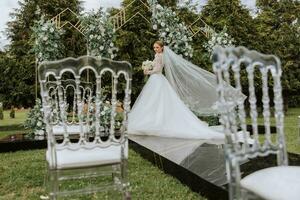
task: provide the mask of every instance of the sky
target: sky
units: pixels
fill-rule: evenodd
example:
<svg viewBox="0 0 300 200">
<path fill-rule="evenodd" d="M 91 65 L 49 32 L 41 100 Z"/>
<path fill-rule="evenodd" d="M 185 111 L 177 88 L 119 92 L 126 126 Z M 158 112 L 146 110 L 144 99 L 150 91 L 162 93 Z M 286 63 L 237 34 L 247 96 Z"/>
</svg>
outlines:
<svg viewBox="0 0 300 200">
<path fill-rule="evenodd" d="M 6 24 L 7 22 L 12 20 L 12 18 L 8 15 L 16 8 L 18 8 L 18 0 L 0 0 L 0 11 L 1 9 L 0 16 L 0 49 L 2 49 L 6 44 L 10 44 L 6 37 L 4 33 L 4 32 L 6 28 Z M 120 4 L 121 0 L 85 0 L 83 6 L 86 11 L 99 8 L 100 6 L 104 8 L 116 7 L 120 7 Z M 242 4 L 246 5 L 250 10 L 254 10 L 255 8 L 255 0 L 241 0 Z M 208 0 L 199 0 L 199 6 L 202 7 L 206 4 Z"/>
</svg>

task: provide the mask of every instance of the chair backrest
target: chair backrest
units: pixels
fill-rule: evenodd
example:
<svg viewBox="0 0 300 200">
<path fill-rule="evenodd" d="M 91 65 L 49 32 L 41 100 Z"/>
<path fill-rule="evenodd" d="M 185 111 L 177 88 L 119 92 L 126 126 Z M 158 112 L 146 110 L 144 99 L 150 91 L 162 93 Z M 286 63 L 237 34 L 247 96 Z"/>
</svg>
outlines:
<svg viewBox="0 0 300 200">
<path fill-rule="evenodd" d="M 61 84 L 59 86 L 56 81 L 51 81 L 48 79 L 46 83 L 46 89 L 50 98 L 51 110 L 50 124 L 61 126 L 62 121 L 61 120 L 60 115 L 59 96 L 58 89 L 59 87 L 62 91 L 63 95 L 63 100 L 66 104 L 66 110 L 67 114 L 68 114 L 66 123 L 69 125 L 75 125 L 73 124 L 79 125 L 77 118 L 77 108 L 76 104 L 77 100 L 76 89 L 76 84 L 75 79 L 71 79 L 61 80 Z M 79 87 L 83 101 L 90 107 L 91 104 L 93 99 L 93 93 L 95 90 L 95 85 L 91 82 L 89 82 L 81 81 Z M 86 111 L 85 113 L 82 114 L 86 114 Z"/>
<path fill-rule="evenodd" d="M 218 89 L 217 87 L 218 97 L 217 107 L 221 110 L 221 123 L 223 124 L 226 137 L 226 150 L 227 159 L 231 160 L 231 165 L 238 165 L 245 160 L 259 156 L 265 156 L 269 154 L 277 154 L 278 165 L 287 165 L 288 163 L 284 134 L 284 118 L 282 97 L 281 78 L 282 71 L 280 61 L 276 56 L 262 54 L 255 51 L 250 51 L 244 47 L 233 47 L 227 48 L 217 47 L 214 51 L 212 56 L 213 62 L 213 69 L 217 77 Z M 254 143 L 252 144 L 248 143 L 249 134 L 247 131 L 247 119 L 245 105 L 250 107 L 249 115 L 250 114 Z M 264 128 L 264 134 L 259 133 L 258 124 L 259 113 L 257 104 L 262 105 L 262 117 Z M 275 117 L 276 133 L 277 134 L 276 141 L 271 137 L 271 123 L 270 118 L 272 115 Z M 249 95 L 247 99 L 243 98 L 242 92 L 242 82 L 248 85 L 248 91 Z M 237 138 L 239 130 L 243 135 L 244 142 L 242 145 Z M 261 95 L 261 99 L 257 99 L 257 94 Z M 274 111 L 269 109 L 274 105 Z M 273 85 L 273 89 L 268 87 Z"/>
<path fill-rule="evenodd" d="M 72 58 L 68 58 L 58 61 L 44 62 L 39 65 L 38 71 L 41 90 L 42 103 L 48 140 L 48 149 L 51 153 L 49 166 L 55 168 L 56 164 L 55 151 L 59 150 L 68 149 L 76 150 L 82 148 L 88 149 L 99 148 L 106 148 L 115 145 L 127 146 L 127 117 L 130 107 L 131 82 L 132 78 L 131 65 L 127 62 L 122 62 L 114 61 L 104 58 L 99 58 L 88 56 L 83 56 L 76 59 Z M 58 137 L 53 134 L 55 126 L 59 126 L 64 134 L 58 143 Z M 72 132 L 78 133 L 76 137 L 72 138 L 70 134 Z M 127 157 L 125 150 L 123 148 L 123 156 Z M 122 106 L 121 111 L 118 110 L 118 105 Z M 69 125 L 74 125 L 71 129 Z M 68 74 L 66 79 L 63 78 Z"/>
</svg>

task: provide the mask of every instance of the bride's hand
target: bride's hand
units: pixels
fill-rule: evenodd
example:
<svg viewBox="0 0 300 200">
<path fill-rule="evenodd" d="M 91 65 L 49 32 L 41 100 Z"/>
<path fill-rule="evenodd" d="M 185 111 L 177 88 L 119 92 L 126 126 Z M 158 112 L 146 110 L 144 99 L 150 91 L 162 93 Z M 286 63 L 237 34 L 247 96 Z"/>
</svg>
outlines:
<svg viewBox="0 0 300 200">
<path fill-rule="evenodd" d="M 144 69 L 144 75 L 149 75 L 149 71 L 146 69 Z"/>
</svg>

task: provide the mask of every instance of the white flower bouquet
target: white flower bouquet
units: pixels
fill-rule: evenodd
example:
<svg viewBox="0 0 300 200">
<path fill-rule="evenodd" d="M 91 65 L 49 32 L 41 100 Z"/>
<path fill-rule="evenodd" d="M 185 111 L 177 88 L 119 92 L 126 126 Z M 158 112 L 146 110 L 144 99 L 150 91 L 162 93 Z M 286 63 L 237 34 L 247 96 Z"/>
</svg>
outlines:
<svg viewBox="0 0 300 200">
<path fill-rule="evenodd" d="M 143 62 L 142 65 L 142 69 L 145 70 L 152 70 L 153 68 L 153 63 L 154 62 L 147 60 Z"/>
</svg>

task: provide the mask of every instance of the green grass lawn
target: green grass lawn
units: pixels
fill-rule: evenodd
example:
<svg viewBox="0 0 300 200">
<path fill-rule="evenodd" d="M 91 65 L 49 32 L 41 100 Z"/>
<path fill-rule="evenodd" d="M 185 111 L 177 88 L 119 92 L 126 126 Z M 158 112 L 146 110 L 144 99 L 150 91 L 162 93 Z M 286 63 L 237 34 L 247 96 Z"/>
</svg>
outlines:
<svg viewBox="0 0 300 200">
<path fill-rule="evenodd" d="M 5 110 L 4 113 L 4 120 L 0 120 L 0 127 L 3 126 L 13 125 L 17 125 L 22 124 L 25 120 L 27 116 L 28 110 L 26 109 L 22 110 L 17 110 L 15 113 L 15 117 L 14 119 L 10 118 L 9 113 L 10 115 L 10 111 L 9 110 Z"/>
<path fill-rule="evenodd" d="M 298 116 L 300 116 L 300 108 L 290 108 L 286 114 L 285 115 L 284 122 L 284 126 L 285 136 L 287 147 L 288 152 L 290 152 L 300 154 L 300 141 L 299 130 L 298 126 L 299 122 Z M 258 119 L 258 124 L 263 125 L 263 118 L 260 116 Z M 271 118 L 271 125 L 274 125 L 275 123 L 275 119 L 273 118 Z M 248 124 L 252 123 L 251 122 L 250 118 L 248 118 L 247 121 Z M 274 140 L 275 139 L 274 135 L 272 135 L 272 139 Z"/>
</svg>

